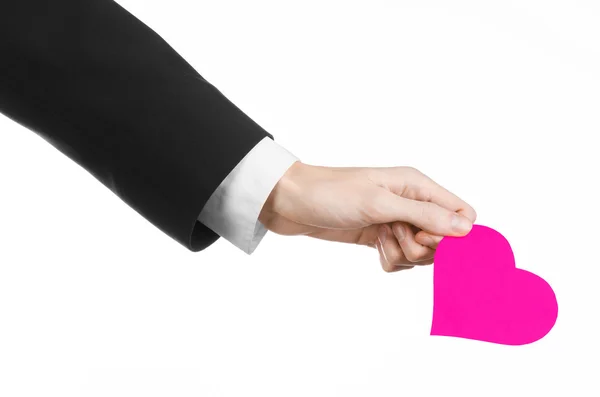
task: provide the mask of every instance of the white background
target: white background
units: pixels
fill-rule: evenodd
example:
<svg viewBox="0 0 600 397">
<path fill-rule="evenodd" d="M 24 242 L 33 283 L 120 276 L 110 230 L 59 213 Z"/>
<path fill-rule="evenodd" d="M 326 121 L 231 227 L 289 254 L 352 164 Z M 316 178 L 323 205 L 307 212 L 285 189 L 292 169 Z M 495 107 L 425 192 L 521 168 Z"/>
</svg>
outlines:
<svg viewBox="0 0 600 397">
<path fill-rule="evenodd" d="M 414 166 L 468 202 L 478 211 L 478 222 L 500 231 L 511 242 L 518 267 L 537 273 L 553 286 L 559 302 L 557 326 L 543 339 L 528 346 L 512 347 L 460 339 L 430 336 L 433 266 L 390 274 L 381 270 L 376 249 L 269 233 L 250 257 L 222 238 L 203 252 L 191 253 L 155 228 L 89 174 L 34 133 L 0 116 L 0 396 L 433 396 L 599 396 L 600 271 L 596 248 L 599 234 L 597 137 L 600 129 L 600 4 L 596 1 L 302 1 L 251 1 L 121 0 L 121 4 L 157 32 L 240 108 L 275 136 L 276 141 L 309 164 L 340 166 Z"/>
</svg>

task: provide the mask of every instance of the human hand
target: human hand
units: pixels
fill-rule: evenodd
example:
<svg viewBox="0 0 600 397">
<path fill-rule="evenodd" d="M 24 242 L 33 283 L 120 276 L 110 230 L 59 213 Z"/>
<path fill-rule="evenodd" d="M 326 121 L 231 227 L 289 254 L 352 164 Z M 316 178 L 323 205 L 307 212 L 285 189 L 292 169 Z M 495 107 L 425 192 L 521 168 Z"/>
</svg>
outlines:
<svg viewBox="0 0 600 397">
<path fill-rule="evenodd" d="M 432 263 L 435 249 L 443 236 L 463 236 L 469 232 L 476 217 L 474 209 L 462 200 L 439 185 L 419 171 L 411 167 L 327 167 L 310 165 L 297 161 L 287 171 L 274 188 L 260 212 L 259 221 L 270 231 L 283 235 L 304 235 L 325 240 L 364 245 L 377 248 L 380 255 L 380 263 L 385 271 L 390 272 Z"/>
</svg>

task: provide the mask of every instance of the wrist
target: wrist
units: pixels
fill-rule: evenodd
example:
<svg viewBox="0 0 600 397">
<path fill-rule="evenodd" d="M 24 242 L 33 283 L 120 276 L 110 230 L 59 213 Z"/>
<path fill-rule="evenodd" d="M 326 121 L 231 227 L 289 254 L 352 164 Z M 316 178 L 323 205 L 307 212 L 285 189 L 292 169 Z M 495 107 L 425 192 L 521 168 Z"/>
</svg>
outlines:
<svg viewBox="0 0 600 397">
<path fill-rule="evenodd" d="M 276 184 L 270 193 L 265 203 L 262 208 L 258 219 L 263 225 L 268 226 L 276 216 L 281 215 L 285 207 L 291 203 L 290 198 L 298 196 L 301 192 L 300 185 L 300 181 L 302 177 L 311 166 L 298 160 L 289 167 Z"/>
</svg>

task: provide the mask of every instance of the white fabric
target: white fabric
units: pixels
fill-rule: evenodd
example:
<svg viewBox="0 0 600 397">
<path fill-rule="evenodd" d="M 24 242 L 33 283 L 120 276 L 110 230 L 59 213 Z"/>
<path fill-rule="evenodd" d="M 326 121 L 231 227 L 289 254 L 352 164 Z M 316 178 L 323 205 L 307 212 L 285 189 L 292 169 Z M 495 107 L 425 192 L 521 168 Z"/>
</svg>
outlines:
<svg viewBox="0 0 600 397">
<path fill-rule="evenodd" d="M 261 209 L 275 186 L 291 165 L 299 159 L 269 137 L 265 137 L 252 149 L 226 178 L 211 196 L 200 214 L 198 220 L 219 235 L 248 254 L 252 253 L 266 234 L 268 230 L 258 220 Z"/>
</svg>

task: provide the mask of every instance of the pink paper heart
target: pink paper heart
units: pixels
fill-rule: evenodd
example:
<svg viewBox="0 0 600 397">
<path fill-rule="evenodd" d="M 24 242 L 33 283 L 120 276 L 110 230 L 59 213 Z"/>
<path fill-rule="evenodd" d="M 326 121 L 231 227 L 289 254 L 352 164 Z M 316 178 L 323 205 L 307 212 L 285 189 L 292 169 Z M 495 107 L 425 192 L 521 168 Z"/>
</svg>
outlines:
<svg viewBox="0 0 600 397">
<path fill-rule="evenodd" d="M 434 260 L 434 303 L 431 335 L 450 336 L 508 345 L 522 345 L 534 342 L 545 336 L 555 324 L 558 312 L 556 297 L 550 285 L 542 278 L 530 272 L 516 268 L 513 252 L 507 240 L 498 232 L 486 226 L 474 225 L 469 234 L 463 237 L 444 237 L 436 249 Z"/>
</svg>

